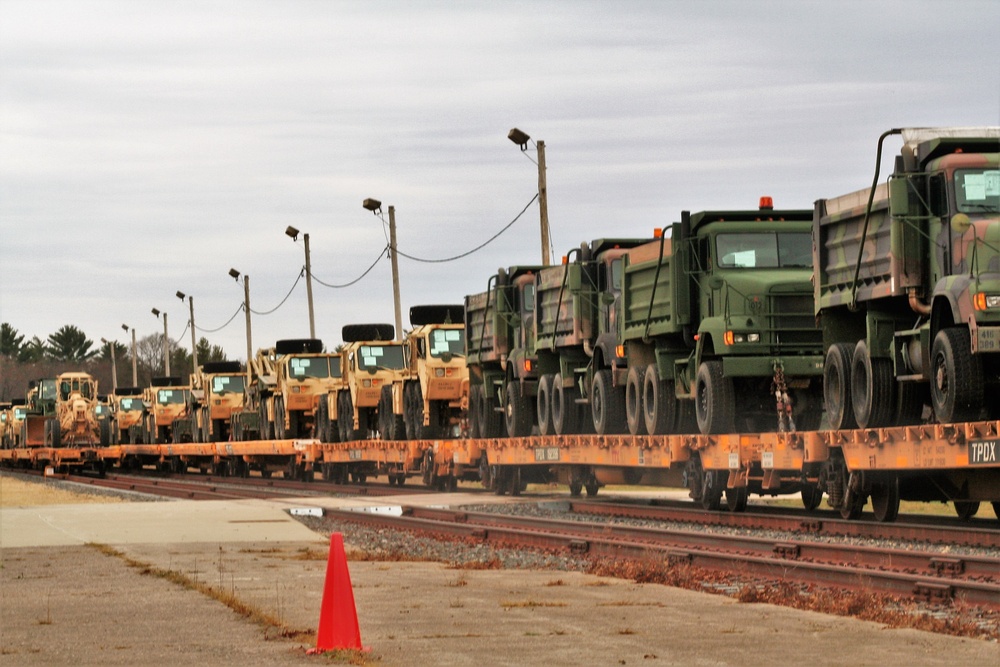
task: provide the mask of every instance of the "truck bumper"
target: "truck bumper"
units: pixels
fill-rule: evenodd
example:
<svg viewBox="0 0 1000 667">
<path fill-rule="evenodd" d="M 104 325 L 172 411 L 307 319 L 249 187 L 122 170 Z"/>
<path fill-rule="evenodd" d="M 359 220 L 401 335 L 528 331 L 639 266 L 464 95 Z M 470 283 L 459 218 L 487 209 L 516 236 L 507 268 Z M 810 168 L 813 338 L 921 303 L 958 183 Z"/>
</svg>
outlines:
<svg viewBox="0 0 1000 667">
<path fill-rule="evenodd" d="M 807 355 L 781 358 L 763 357 L 723 357 L 723 370 L 725 375 L 729 377 L 771 377 L 777 364 L 781 365 L 784 370 L 784 374 L 789 377 L 809 377 L 822 375 L 824 359 L 822 355 Z"/>
</svg>

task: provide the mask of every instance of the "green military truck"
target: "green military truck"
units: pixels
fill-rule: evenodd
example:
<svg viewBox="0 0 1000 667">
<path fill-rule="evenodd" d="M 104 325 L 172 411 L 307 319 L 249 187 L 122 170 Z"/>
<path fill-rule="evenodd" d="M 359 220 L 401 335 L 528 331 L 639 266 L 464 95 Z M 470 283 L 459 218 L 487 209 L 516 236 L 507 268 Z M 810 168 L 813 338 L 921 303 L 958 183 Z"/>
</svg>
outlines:
<svg viewBox="0 0 1000 667">
<path fill-rule="evenodd" d="M 937 421 L 945 423 L 1000 417 L 997 388 L 1000 376 L 1000 127 L 892 129 L 882 134 L 878 141 L 876 173 L 871 188 L 814 203 L 815 310 L 824 334 L 824 402 L 831 427 L 843 429 L 901 425 L 925 420 L 924 407 L 929 402 Z M 892 174 L 885 183 L 878 183 L 884 140 L 898 134 L 904 143 Z"/>
<path fill-rule="evenodd" d="M 535 344 L 534 353 L 539 371 L 536 406 L 537 426 L 540 435 L 586 433 L 609 434 L 626 432 L 627 424 L 625 414 L 625 392 L 626 366 L 619 339 L 617 320 L 621 291 L 622 267 L 627 250 L 646 243 L 649 239 L 598 239 L 570 252 L 562 265 L 544 268 L 537 272 L 535 291 Z"/>
<path fill-rule="evenodd" d="M 774 210 L 769 197 L 763 197 L 759 210 L 683 212 L 680 223 L 672 224 L 669 235 L 630 250 L 625 257 L 622 285 L 620 331 L 627 361 L 626 410 L 632 432 L 658 434 L 692 431 L 691 413 L 702 434 L 816 429 L 820 425 L 822 401 L 822 336 L 814 321 L 811 276 L 811 210 Z"/>
<path fill-rule="evenodd" d="M 543 267 L 531 265 L 501 269 L 488 280 L 486 292 L 465 296 L 465 315 L 466 361 L 469 372 L 469 399 L 470 433 L 472 437 L 501 437 L 508 433 L 512 436 L 529 435 L 534 422 L 535 396 L 538 379 L 537 366 L 534 361 L 534 297 L 536 273 Z"/>
</svg>

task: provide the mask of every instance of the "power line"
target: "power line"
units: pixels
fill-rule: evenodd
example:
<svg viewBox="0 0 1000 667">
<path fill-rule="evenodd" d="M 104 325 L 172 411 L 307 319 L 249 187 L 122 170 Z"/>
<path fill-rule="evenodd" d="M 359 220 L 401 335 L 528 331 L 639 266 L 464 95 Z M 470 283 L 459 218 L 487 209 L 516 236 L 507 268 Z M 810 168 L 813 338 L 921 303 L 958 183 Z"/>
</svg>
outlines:
<svg viewBox="0 0 1000 667">
<path fill-rule="evenodd" d="M 271 310 L 258 312 L 251 307 L 250 312 L 257 315 L 264 316 L 272 314 L 285 304 L 285 303 L 291 295 L 298 283 L 304 273 L 304 268 L 302 268 L 297 276 L 295 281 L 289 291 L 281 302 Z"/>
<path fill-rule="evenodd" d="M 492 242 L 514 225 L 527 210 L 538 198 L 537 192 L 519 214 L 499 231 L 482 244 L 466 252 L 452 257 L 441 259 L 426 259 L 413 256 L 396 249 L 397 254 L 408 259 L 419 262 L 428 263 L 441 263 L 453 261 L 466 257 L 474 253 L 483 248 Z"/>
<path fill-rule="evenodd" d="M 215 333 L 220 331 L 229 325 L 235 318 L 243 309 L 243 304 L 241 303 L 236 310 L 232 316 L 227 320 L 225 324 L 217 328 L 212 329 L 208 329 L 198 326 L 195 327 L 196 331 L 199 331 L 203 333 Z"/>
<path fill-rule="evenodd" d="M 366 276 L 378 263 L 382 259 L 386 256 L 386 251 L 390 249 L 388 245 L 386 247 L 380 250 L 378 255 L 373 263 L 357 278 L 345 284 L 330 284 L 323 281 L 316 277 L 313 272 L 312 277 L 313 279 L 320 284 L 329 288 L 336 288 L 334 289 L 345 288 L 354 285 Z"/>
</svg>

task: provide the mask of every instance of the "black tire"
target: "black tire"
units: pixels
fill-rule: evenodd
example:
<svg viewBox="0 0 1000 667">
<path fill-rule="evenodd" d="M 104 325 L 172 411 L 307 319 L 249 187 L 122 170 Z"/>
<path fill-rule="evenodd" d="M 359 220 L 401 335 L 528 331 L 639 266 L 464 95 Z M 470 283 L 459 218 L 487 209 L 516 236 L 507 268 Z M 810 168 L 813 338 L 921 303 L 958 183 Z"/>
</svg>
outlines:
<svg viewBox="0 0 1000 667">
<path fill-rule="evenodd" d="M 793 417 L 797 431 L 817 431 L 821 425 L 823 414 L 823 393 L 814 385 L 808 388 L 800 390 L 793 390 Z"/>
<path fill-rule="evenodd" d="M 900 501 L 899 478 L 892 474 L 888 479 L 882 480 L 873 484 L 870 493 L 873 512 L 877 522 L 894 522 L 898 514 Z"/>
<path fill-rule="evenodd" d="M 627 427 L 630 434 L 634 436 L 647 434 L 647 430 L 643 405 L 644 383 L 646 369 L 635 366 L 631 366 L 628 372 L 625 391 L 625 403 Z"/>
<path fill-rule="evenodd" d="M 741 512 L 745 511 L 747 505 L 749 493 L 747 487 L 725 488 L 725 496 L 728 509 L 732 512 Z"/>
<path fill-rule="evenodd" d="M 58 420 L 52 419 L 45 422 L 46 436 L 46 445 L 53 448 L 58 448 L 62 446 L 61 433 L 61 426 Z"/>
<path fill-rule="evenodd" d="M 554 432 L 559 435 L 566 435 L 580 433 L 580 406 L 575 402 L 579 396 L 579 392 L 576 386 L 564 387 L 562 374 L 558 374 L 553 377 L 551 388 L 552 392 L 551 413 Z"/>
<path fill-rule="evenodd" d="M 411 416 L 412 426 L 416 439 L 437 439 L 442 437 L 440 402 L 432 401 L 429 406 L 428 424 L 424 426 L 424 400 L 422 394 L 422 389 L 418 381 L 411 384 L 410 401 L 407 409 Z"/>
<path fill-rule="evenodd" d="M 959 519 L 965 521 L 969 520 L 977 514 L 981 503 L 978 501 L 954 501 L 954 508 Z"/>
<path fill-rule="evenodd" d="M 543 436 L 556 434 L 552 418 L 552 384 L 554 379 L 554 375 L 542 375 L 539 380 L 537 392 L 536 407 L 536 411 L 538 418 L 538 424 L 539 434 Z"/>
<path fill-rule="evenodd" d="M 717 511 L 721 509 L 721 501 L 723 489 L 725 485 L 725 481 L 721 480 L 722 473 L 719 471 L 704 471 L 700 503 L 704 510 Z"/>
<path fill-rule="evenodd" d="M 855 347 L 851 365 L 851 397 L 855 419 L 859 428 L 877 428 L 891 425 L 895 417 L 894 413 L 896 406 L 896 386 L 891 359 L 871 357 L 866 341 L 860 340 Z"/>
<path fill-rule="evenodd" d="M 353 428 L 354 416 L 353 402 L 349 390 L 345 390 L 341 391 L 338 398 L 341 402 L 341 406 L 338 412 L 338 420 L 341 426 L 341 440 L 344 442 L 362 440 L 366 438 L 368 429 L 367 414 L 364 410 L 360 410 L 358 416 L 359 425 L 357 429 Z"/>
<path fill-rule="evenodd" d="M 285 411 L 282 397 L 279 396 L 274 399 L 274 428 L 275 438 L 278 440 L 284 440 L 287 436 L 285 425 Z"/>
<path fill-rule="evenodd" d="M 970 421 L 979 417 L 984 405 L 984 376 L 981 358 L 972 354 L 969 332 L 965 327 L 953 327 L 940 330 L 933 340 L 931 355 L 931 377 L 930 386 L 931 402 L 937 421 L 944 423 Z"/>
<path fill-rule="evenodd" d="M 503 413 L 499 412 L 495 409 L 499 406 L 494 390 L 494 385 L 484 385 L 483 390 L 482 399 L 479 404 L 479 413 L 480 419 L 481 437 L 489 438 L 504 437 L 505 422 Z"/>
<path fill-rule="evenodd" d="M 479 412 L 478 405 L 482 395 L 481 385 L 473 385 L 469 387 L 467 419 L 469 430 L 469 439 L 477 439 L 483 436 L 479 419 Z"/>
<path fill-rule="evenodd" d="M 673 380 L 661 380 L 655 364 L 650 364 L 646 369 L 643 377 L 642 392 L 642 406 L 643 416 L 647 433 L 651 435 L 662 435 L 688 432 L 685 428 L 690 428 L 690 418 L 685 418 L 685 413 L 690 412 L 689 402 L 680 402 L 675 395 L 674 384 Z"/>
<path fill-rule="evenodd" d="M 711 434 L 730 433 L 734 430 L 735 396 L 732 380 L 724 376 L 721 360 L 703 361 L 697 372 L 695 388 L 696 395 L 695 408 L 699 431 L 703 434 Z"/>
<path fill-rule="evenodd" d="M 592 386 L 591 397 L 591 412 L 594 429 L 598 435 L 620 434 L 626 432 L 627 426 L 625 411 L 625 394 L 622 387 L 613 387 L 613 380 L 612 371 L 608 369 L 602 369 L 595 373 Z"/>
<path fill-rule="evenodd" d="M 111 424 L 106 420 L 99 421 L 99 441 L 100 445 L 105 447 L 111 445 Z"/>
<path fill-rule="evenodd" d="M 505 394 L 505 424 L 509 437 L 525 437 L 531 435 L 532 422 L 529 402 L 523 394 L 522 385 L 516 379 L 508 382 Z"/>
<path fill-rule="evenodd" d="M 831 429 L 835 430 L 856 428 L 857 424 L 854 414 L 853 403 L 851 397 L 851 378 L 850 373 L 853 350 L 848 343 L 834 343 L 827 351 L 824 363 L 823 380 L 823 387 L 824 403 L 828 421 Z"/>
<path fill-rule="evenodd" d="M 383 386 L 381 392 L 378 408 L 378 414 L 379 428 L 382 439 L 395 440 L 401 440 L 405 439 L 405 427 L 403 415 L 396 415 L 393 410 L 392 386 Z"/>
<path fill-rule="evenodd" d="M 804 508 L 810 512 L 818 508 L 823 498 L 823 491 L 817 486 L 807 483 L 803 483 L 801 489 L 801 497 Z"/>
</svg>

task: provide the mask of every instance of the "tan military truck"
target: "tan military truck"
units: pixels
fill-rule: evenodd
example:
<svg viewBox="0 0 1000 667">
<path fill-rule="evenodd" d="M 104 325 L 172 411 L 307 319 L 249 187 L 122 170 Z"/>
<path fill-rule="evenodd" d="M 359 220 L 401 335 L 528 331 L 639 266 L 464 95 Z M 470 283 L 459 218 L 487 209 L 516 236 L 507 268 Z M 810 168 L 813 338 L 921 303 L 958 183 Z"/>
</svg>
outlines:
<svg viewBox="0 0 1000 667">
<path fill-rule="evenodd" d="M 323 342 L 318 339 L 289 339 L 277 341 L 266 368 L 267 372 L 259 381 L 262 423 L 267 434 L 275 439 L 287 439 L 320 437 L 321 424 L 327 421 L 318 419 L 326 406 L 326 395 L 340 385 L 341 368 L 339 354 L 323 352 Z"/>
<path fill-rule="evenodd" d="M 464 309 L 463 305 L 423 305 L 410 307 L 409 317 L 412 328 L 405 339 L 406 370 L 391 387 L 383 387 L 379 410 L 380 430 L 383 439 L 402 439 L 413 440 L 452 437 L 458 434 L 468 406 L 469 373 L 465 362 Z M 398 432 L 400 417 L 404 426 L 405 433 Z M 391 400 L 392 414 L 385 410 Z"/>
<path fill-rule="evenodd" d="M 111 436 L 112 444 L 137 443 L 141 437 L 142 423 L 146 410 L 143 400 L 144 390 L 139 387 L 117 387 L 114 391 L 111 401 L 114 418 Z"/>
<path fill-rule="evenodd" d="M 0 448 L 4 449 L 8 448 L 9 432 L 10 423 L 12 419 L 12 407 L 10 402 L 0 402 Z"/>
<path fill-rule="evenodd" d="M 391 386 L 395 383 L 402 382 L 406 375 L 406 360 L 402 342 L 393 340 L 395 328 L 389 324 L 355 324 L 343 326 L 342 333 L 345 345 L 341 352 L 341 385 L 330 392 L 328 405 L 331 421 L 336 421 L 340 440 L 344 442 L 370 438 L 379 427 L 379 411 L 384 387 L 389 387 L 391 400 Z M 392 421 L 387 430 L 399 434 L 403 433 L 402 415 L 394 415 Z"/>
<path fill-rule="evenodd" d="M 98 383 L 91 375 L 81 372 L 67 372 L 56 377 L 55 414 L 45 418 L 45 445 L 53 447 L 91 445 L 106 446 L 110 444 L 111 423 L 106 419 L 98 419 Z"/>
<path fill-rule="evenodd" d="M 144 402 L 147 410 L 143 423 L 141 442 L 148 444 L 165 444 L 174 442 L 174 422 L 188 415 L 191 391 L 190 385 L 184 385 L 179 377 L 170 376 L 152 378 L 150 387 L 145 390 Z"/>
<path fill-rule="evenodd" d="M 25 400 L 16 398 L 11 401 L 9 409 L 7 413 L 7 427 L 2 444 L 3 449 L 13 449 L 21 447 L 22 437 L 22 424 L 27 411 Z"/>
<path fill-rule="evenodd" d="M 175 432 L 174 440 L 190 440 L 204 443 L 229 441 L 230 437 L 232 416 L 243 409 L 245 397 L 246 374 L 239 362 L 208 362 L 198 367 L 197 371 L 190 376 L 190 408 L 188 414 L 174 426 Z"/>
</svg>

